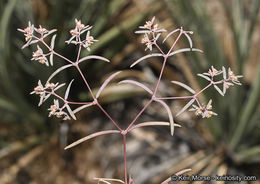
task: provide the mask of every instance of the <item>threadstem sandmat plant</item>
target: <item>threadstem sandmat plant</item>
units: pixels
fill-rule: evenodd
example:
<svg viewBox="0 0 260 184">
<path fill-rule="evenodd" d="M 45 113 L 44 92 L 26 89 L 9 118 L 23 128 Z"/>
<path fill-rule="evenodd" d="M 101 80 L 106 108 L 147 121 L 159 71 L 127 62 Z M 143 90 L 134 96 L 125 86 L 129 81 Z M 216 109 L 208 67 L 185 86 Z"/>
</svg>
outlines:
<svg viewBox="0 0 260 184">
<path fill-rule="evenodd" d="M 50 96 L 54 96 L 54 104 L 49 107 L 49 116 L 55 116 L 64 120 L 76 119 L 76 113 L 90 106 L 97 106 L 114 125 L 115 129 L 97 132 L 80 139 L 64 148 L 69 149 L 88 140 L 101 135 L 110 134 L 121 134 L 123 139 L 124 171 L 124 181 L 118 179 L 106 178 L 94 178 L 99 183 L 108 183 L 113 182 L 129 184 L 133 184 L 134 180 L 127 170 L 126 137 L 128 133 L 137 128 L 148 126 L 170 126 L 170 135 L 174 135 L 174 127 L 182 127 L 175 123 L 171 110 L 165 101 L 170 100 L 188 100 L 188 103 L 175 115 L 178 116 L 187 110 L 195 112 L 195 115 L 205 118 L 209 118 L 213 115 L 218 115 L 212 109 L 212 100 L 209 100 L 206 105 L 202 104 L 197 97 L 213 85 L 217 92 L 224 96 L 228 88 L 234 84 L 241 85 L 238 79 L 243 76 L 236 76 L 229 67 L 227 71 L 225 67 L 220 70 L 215 69 L 212 65 L 208 72 L 197 75 L 208 81 L 208 85 L 197 92 L 186 84 L 176 81 L 170 81 L 174 84 L 182 87 L 192 94 L 188 96 L 168 97 L 161 97 L 157 95 L 159 87 L 168 58 L 179 53 L 194 51 L 203 53 L 200 49 L 193 48 L 192 40 L 190 36 L 194 32 L 190 31 L 185 31 L 182 27 L 173 31 L 166 35 L 162 42 L 163 44 L 169 37 L 177 34 L 175 41 L 166 53 L 159 44 L 160 36 L 167 30 L 160 29 L 158 24 L 155 24 L 154 16 L 151 21 L 147 21 L 144 26 L 139 26 L 140 30 L 136 31 L 137 34 L 145 34 L 141 42 L 146 45 L 146 50 L 155 51 L 157 52 L 149 54 L 142 57 L 133 63 L 130 67 L 134 67 L 137 64 L 151 57 L 163 57 L 163 62 L 159 76 L 153 89 L 149 88 L 142 83 L 132 80 L 124 80 L 119 82 L 119 84 L 125 83 L 134 85 L 143 89 L 150 95 L 150 99 L 130 123 L 126 129 L 122 129 L 119 125 L 102 106 L 99 101 L 99 96 L 111 80 L 120 73 L 120 71 L 109 76 L 101 86 L 96 94 L 94 94 L 87 79 L 87 73 L 83 73 L 80 67 L 81 62 L 94 59 L 109 62 L 109 60 L 103 57 L 95 55 L 91 55 L 81 58 L 80 56 L 83 49 L 90 51 L 91 45 L 98 41 L 93 38 L 90 34 L 91 26 L 82 24 L 80 20 L 75 20 L 76 27 L 70 31 L 71 38 L 64 43 L 73 44 L 78 47 L 78 52 L 75 60 L 71 60 L 57 53 L 54 49 L 56 35 L 52 36 L 50 44 L 45 41 L 46 37 L 56 32 L 56 29 L 48 30 L 40 26 L 37 28 L 29 22 L 28 28 L 17 30 L 24 33 L 26 43 L 21 49 L 33 44 L 37 44 L 37 50 L 32 55 L 32 60 L 36 61 L 47 66 L 53 66 L 54 56 L 64 60 L 68 63 L 53 72 L 44 85 L 39 79 L 38 84 L 30 94 L 36 94 L 40 96 L 39 106 L 43 104 Z M 73 67 L 78 71 L 92 98 L 91 101 L 84 102 L 68 101 L 71 87 L 74 79 L 69 83 L 65 92 L 64 96 L 60 96 L 56 91 L 65 86 L 65 84 L 51 82 L 54 77 L 62 71 L 71 67 Z M 135 124 L 145 110 L 149 107 L 152 102 L 157 102 L 164 107 L 169 117 L 169 122 L 156 121 L 152 122 L 146 122 Z M 176 50 L 173 48 L 183 36 L 189 41 L 189 47 Z M 43 47 L 48 49 L 47 53 L 43 53 Z M 77 108 L 72 109 L 72 105 L 77 105 Z M 163 183 L 170 182 L 167 178 Z M 182 173 L 189 170 L 183 170 L 178 173 Z"/>
</svg>

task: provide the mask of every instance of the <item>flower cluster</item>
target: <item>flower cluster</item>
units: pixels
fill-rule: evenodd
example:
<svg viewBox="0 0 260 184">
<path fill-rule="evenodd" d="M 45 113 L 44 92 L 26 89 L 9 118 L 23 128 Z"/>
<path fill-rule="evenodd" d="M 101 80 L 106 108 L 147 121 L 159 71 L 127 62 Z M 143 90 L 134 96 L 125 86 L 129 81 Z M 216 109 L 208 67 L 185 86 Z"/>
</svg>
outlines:
<svg viewBox="0 0 260 184">
<path fill-rule="evenodd" d="M 240 81 L 237 79 L 244 77 L 241 75 L 234 75 L 233 71 L 229 68 L 228 69 L 228 74 L 226 77 L 226 70 L 223 66 L 223 79 L 224 77 L 223 84 L 223 93 L 227 92 L 226 91 L 226 89 L 230 88 L 228 87 L 235 85 L 233 84 L 240 85 L 241 85 Z"/>
<path fill-rule="evenodd" d="M 59 88 L 65 85 L 66 84 L 62 84 L 58 86 L 58 83 L 55 83 L 57 84 L 47 82 L 44 87 L 39 79 L 38 83 L 38 87 L 37 85 L 34 89 L 35 90 L 30 93 L 31 94 L 37 94 L 41 96 L 45 96 L 45 93 L 47 89 L 50 89 L 51 91 L 55 91 Z"/>
<path fill-rule="evenodd" d="M 33 52 L 33 53 L 32 57 L 33 56 L 31 60 L 33 60 L 37 61 L 42 64 L 46 64 L 44 65 L 49 66 L 48 60 L 40 47 L 37 45 L 37 51 Z"/>
<path fill-rule="evenodd" d="M 238 78 L 242 78 L 244 76 L 240 75 L 234 75 L 233 71 L 229 68 L 228 71 L 228 80 L 232 81 L 234 84 L 241 85 L 240 80 L 239 82 Z"/>
<path fill-rule="evenodd" d="M 40 80 L 38 82 L 38 86 L 36 86 L 32 92 L 29 94 L 36 94 L 40 96 L 40 101 L 39 106 L 50 97 L 51 94 L 55 94 L 54 92 L 65 85 L 66 84 L 60 84 L 60 86 L 57 82 L 56 84 L 48 82 L 43 86 Z M 54 100 L 54 104 L 50 106 L 51 107 L 47 110 L 51 111 L 49 113 L 49 117 L 51 116 L 55 116 L 59 118 L 63 118 L 63 120 L 69 120 L 70 118 L 67 113 L 62 110 L 66 107 L 68 108 L 66 103 L 65 102 L 63 107 L 59 107 L 59 102 L 58 100 Z"/>
<path fill-rule="evenodd" d="M 92 27 L 87 26 L 89 25 L 86 26 L 76 19 L 75 20 L 75 24 L 76 24 L 75 28 L 70 31 L 70 33 L 73 37 L 74 36 L 80 35 L 81 31 L 88 30 Z"/>
<path fill-rule="evenodd" d="M 218 70 L 211 66 L 211 68 L 207 73 L 199 74 L 197 75 L 201 77 L 202 77 L 207 80 L 214 84 L 215 89 L 216 89 L 223 97 L 226 92 L 226 88 L 227 89 L 235 84 L 237 85 L 241 85 L 240 81 L 238 79 L 244 76 L 240 75 L 234 75 L 233 71 L 229 68 L 228 69 L 228 73 L 226 72 L 226 68 L 224 67 L 222 67 L 222 70 Z M 223 74 L 223 79 L 220 81 L 214 81 L 214 77 L 220 75 L 218 74 Z M 223 82 L 223 88 L 222 90 L 216 85 L 218 84 L 222 84 Z"/>
<path fill-rule="evenodd" d="M 159 25 L 158 27 L 158 24 L 154 24 L 155 17 L 153 17 L 151 21 L 146 21 L 146 24 L 144 26 L 140 26 L 138 27 L 145 30 L 144 34 L 145 33 L 149 33 L 147 34 L 158 32 L 163 32 L 167 31 L 163 29 L 158 29 Z"/>
<path fill-rule="evenodd" d="M 158 24 L 154 24 L 155 17 L 153 17 L 151 21 L 147 21 L 145 25 L 143 26 L 139 26 L 140 29 L 143 29 L 135 32 L 135 33 L 140 34 L 144 34 L 144 36 L 142 40 L 142 43 L 146 45 L 146 49 L 144 50 L 150 49 L 148 50 L 152 51 L 152 47 L 156 42 L 160 36 L 162 32 L 163 32 L 167 31 L 163 29 L 158 29 Z M 149 35 L 152 35 L 152 37 L 150 40 Z"/>
<path fill-rule="evenodd" d="M 25 38 L 26 42 L 25 46 L 24 44 L 22 48 L 22 49 L 30 45 L 31 44 L 33 44 L 39 42 L 39 40 L 44 38 L 53 33 L 57 30 L 56 29 L 50 30 L 45 29 L 47 28 L 43 28 L 40 24 L 39 28 L 37 28 L 32 24 L 29 22 L 27 27 L 24 29 L 19 29 L 17 30 L 23 33 L 24 33 Z M 34 35 L 34 31 L 40 35 L 39 39 L 38 37 Z"/>
<path fill-rule="evenodd" d="M 35 28 L 35 31 L 42 35 L 43 35 L 49 32 L 46 28 L 44 28 L 40 25 L 39 24 L 39 28 Z"/>
<path fill-rule="evenodd" d="M 81 45 L 89 51 L 90 51 L 90 47 L 93 43 L 98 41 L 99 40 L 95 40 L 93 36 L 90 36 L 90 31 L 92 27 L 87 25 L 86 27 L 84 24 L 82 24 L 80 20 L 75 19 L 75 28 L 70 31 L 71 37 L 69 40 L 65 41 L 68 45 L 69 44 L 71 43 L 76 45 L 80 44 Z M 87 33 L 85 38 L 82 42 L 81 38 L 81 35 L 86 32 L 87 30 Z"/>
<path fill-rule="evenodd" d="M 17 29 L 20 31 L 24 33 L 25 38 L 26 42 L 30 41 L 32 38 L 34 30 L 34 25 L 32 25 L 29 21 L 28 27 L 26 27 L 26 28 L 22 30 L 23 29 Z"/>
<path fill-rule="evenodd" d="M 54 93 L 57 90 L 65 85 L 66 84 L 60 84 L 59 86 L 59 83 L 53 84 L 55 83 L 50 83 L 48 82 L 43 86 L 40 80 L 38 82 L 38 86 L 36 86 L 32 92 L 29 94 L 36 94 L 40 96 L 40 99 L 39 106 L 45 101 L 49 98 L 50 94 L 50 93 Z"/>
<path fill-rule="evenodd" d="M 202 116 L 202 118 L 209 118 L 213 115 L 218 115 L 215 112 L 211 111 L 212 107 L 211 102 L 212 104 L 212 100 L 210 100 L 207 105 L 200 106 L 199 104 L 199 106 L 195 105 L 192 105 L 193 108 L 189 109 L 189 111 L 195 111 L 196 116 Z"/>
<path fill-rule="evenodd" d="M 152 50 L 152 46 L 153 44 L 149 38 L 147 34 L 145 34 L 144 37 L 141 42 L 146 45 L 146 51 L 148 48 L 151 52 Z"/>
<path fill-rule="evenodd" d="M 202 73 L 205 75 L 212 77 L 216 76 L 224 72 L 220 70 L 220 71 L 216 69 L 212 66 L 211 65 L 211 69 L 208 69 L 210 70 L 206 73 Z"/>
<path fill-rule="evenodd" d="M 95 40 L 92 35 L 91 37 L 90 35 L 90 31 L 88 31 L 86 35 L 86 38 L 83 42 L 83 47 L 87 49 L 89 51 L 90 51 L 90 47 L 93 43 L 98 41 L 99 40 Z"/>
<path fill-rule="evenodd" d="M 46 87 L 43 87 L 43 86 L 40 80 L 38 82 L 38 86 L 37 86 L 33 89 L 35 90 L 30 93 L 31 94 L 36 94 L 41 96 L 39 97 L 44 97 L 45 95 L 45 91 Z"/>
<path fill-rule="evenodd" d="M 225 67 L 222 67 L 222 70 L 218 70 L 211 66 L 211 67 L 207 73 L 199 74 L 197 75 L 201 77 L 202 77 L 210 82 L 209 84 L 198 92 L 196 93 L 194 89 L 193 89 L 189 86 L 183 83 L 176 81 L 172 81 L 172 83 L 176 84 L 184 88 L 193 94 L 193 96 L 186 96 L 186 99 L 190 99 L 190 100 L 182 109 L 176 116 L 180 115 L 182 113 L 186 110 L 191 106 L 194 107 L 189 110 L 190 111 L 195 111 L 196 116 L 201 116 L 204 118 L 208 118 L 212 116 L 213 115 L 217 115 L 215 112 L 211 111 L 212 107 L 211 102 L 212 104 L 212 100 L 209 101 L 207 105 L 201 105 L 198 99 L 198 95 L 212 86 L 216 89 L 218 93 L 224 96 L 228 87 L 235 84 L 241 85 L 241 83 L 237 79 L 243 76 L 237 76 L 236 77 L 229 67 L 228 72 L 228 78 L 226 75 L 226 71 Z M 219 75 L 222 74 L 223 72 L 223 79 L 218 81 L 214 81 L 214 77 Z M 223 89 L 219 89 L 218 85 L 223 84 Z M 178 97 L 170 97 L 167 99 L 178 99 Z M 196 101 L 197 105 L 192 104 Z M 185 99 L 185 96 L 184 98 L 181 99 Z"/>
<path fill-rule="evenodd" d="M 63 118 L 63 120 L 70 120 L 70 119 L 69 115 L 65 112 L 63 110 L 65 106 L 61 108 L 59 106 L 59 102 L 58 100 L 54 100 L 54 104 L 50 106 L 51 107 L 47 110 L 51 111 L 49 113 L 49 117 L 54 116 L 58 117 L 59 118 Z"/>
</svg>

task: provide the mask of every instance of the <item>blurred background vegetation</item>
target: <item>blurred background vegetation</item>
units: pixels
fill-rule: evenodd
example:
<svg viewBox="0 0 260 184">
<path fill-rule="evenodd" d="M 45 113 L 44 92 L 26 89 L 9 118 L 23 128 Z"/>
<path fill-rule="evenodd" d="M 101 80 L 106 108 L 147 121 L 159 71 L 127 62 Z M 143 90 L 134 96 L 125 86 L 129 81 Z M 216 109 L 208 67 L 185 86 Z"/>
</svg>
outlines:
<svg viewBox="0 0 260 184">
<path fill-rule="evenodd" d="M 86 110 L 79 115 L 79 120 L 74 122 L 62 122 L 58 119 L 48 118 L 47 109 L 51 101 L 38 108 L 38 98 L 29 94 L 40 78 L 44 82 L 56 68 L 64 63 L 56 58 L 54 68 L 49 68 L 30 61 L 33 48 L 20 49 L 24 42 L 24 36 L 17 32 L 17 28 L 25 28 L 29 20 L 36 25 L 41 25 L 49 29 L 59 29 L 55 47 L 58 52 L 69 58 L 74 58 L 77 51 L 75 47 L 69 46 L 64 47 L 64 41 L 69 38 L 69 30 L 73 28 L 75 18 L 81 19 L 84 24 L 93 25 L 92 35 L 99 40 L 92 48 L 90 53 L 86 51 L 81 55 L 96 54 L 101 55 L 111 60 L 110 64 L 97 61 L 85 63 L 82 67 L 92 88 L 98 87 L 108 74 L 120 70 L 124 70 L 124 77 L 136 79 L 151 85 L 160 70 L 162 62 L 154 60 L 144 62 L 130 71 L 129 65 L 145 53 L 138 34 L 134 34 L 136 28 L 154 15 L 158 24 L 169 31 L 181 26 L 194 32 L 192 36 L 195 47 L 203 50 L 205 54 L 189 53 L 181 54 L 169 60 L 165 73 L 161 93 L 173 95 L 182 95 L 186 92 L 173 86 L 167 81 L 176 80 L 185 82 L 198 91 L 206 84 L 195 75 L 204 72 L 212 65 L 219 70 L 223 66 L 230 67 L 238 74 L 243 74 L 242 86 L 231 87 L 226 96 L 222 97 L 214 90 L 207 91 L 201 100 L 213 99 L 213 109 L 219 116 L 206 120 L 199 119 L 187 112 L 175 120 L 184 127 L 177 130 L 175 137 L 170 137 L 166 128 L 149 128 L 136 131 L 129 138 L 129 150 L 130 170 L 137 183 L 158 183 L 179 170 L 192 167 L 192 173 L 198 173 L 202 175 L 223 175 L 227 174 L 256 175 L 259 179 L 260 167 L 260 49 L 260 29 L 259 0 L 194 0 L 112 0 L 108 1 L 100 0 L 0 0 L 0 143 L 0 183 L 93 183 L 92 177 L 112 177 L 119 178 L 123 176 L 122 168 L 121 139 L 116 136 L 99 138 L 79 146 L 73 150 L 64 152 L 63 148 L 66 144 L 97 130 L 108 128 L 109 121 L 95 108 Z M 102 102 L 111 114 L 125 127 L 142 106 L 145 99 L 142 91 L 129 86 L 113 85 L 102 94 Z M 73 86 L 72 99 L 87 100 L 88 94 L 80 81 Z M 144 115 L 143 119 L 168 119 L 155 104 Z M 73 70 L 67 70 L 57 77 L 57 81 L 68 82 L 73 78 L 80 79 L 79 75 Z M 176 113 L 185 103 L 181 101 L 168 102 Z M 178 47 L 188 46 L 184 38 Z M 165 50 L 172 43 L 173 37 L 165 44 Z"/>
</svg>

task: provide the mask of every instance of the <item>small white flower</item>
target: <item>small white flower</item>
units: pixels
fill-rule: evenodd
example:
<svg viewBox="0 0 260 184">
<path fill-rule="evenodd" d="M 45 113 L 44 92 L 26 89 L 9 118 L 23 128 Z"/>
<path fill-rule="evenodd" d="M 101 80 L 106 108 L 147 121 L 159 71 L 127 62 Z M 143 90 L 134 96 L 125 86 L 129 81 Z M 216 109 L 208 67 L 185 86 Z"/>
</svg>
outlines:
<svg viewBox="0 0 260 184">
<path fill-rule="evenodd" d="M 25 40 L 28 42 L 32 39 L 34 30 L 34 25 L 29 22 L 28 25 L 29 26 L 24 29 L 18 29 L 18 31 L 23 32 L 25 37 Z"/>
<path fill-rule="evenodd" d="M 81 23 L 81 20 L 77 21 L 79 20 L 75 19 L 76 27 L 79 31 L 83 29 L 85 26 L 85 25 Z"/>
<path fill-rule="evenodd" d="M 83 42 L 83 47 L 90 51 L 90 48 L 89 48 L 93 43 L 98 41 L 99 40 L 95 40 L 93 36 L 90 36 L 90 31 L 88 31 L 86 35 L 86 38 Z"/>
<path fill-rule="evenodd" d="M 45 95 L 45 90 L 42 84 L 41 83 L 40 79 L 38 82 L 38 86 L 37 86 L 33 89 L 35 90 L 30 93 L 31 94 L 37 94 L 41 96 L 39 97 L 44 97 Z"/>
<path fill-rule="evenodd" d="M 80 32 L 76 29 L 78 28 L 75 28 L 71 30 L 70 33 L 73 37 L 74 36 L 79 35 Z"/>
<path fill-rule="evenodd" d="M 158 30 L 158 24 L 155 24 L 153 27 L 152 31 L 155 32 Z"/>
<path fill-rule="evenodd" d="M 44 28 L 40 25 L 39 28 L 35 28 L 35 31 L 42 35 L 49 32 L 48 31 L 48 30 Z"/>
<path fill-rule="evenodd" d="M 213 115 L 217 115 L 215 112 L 206 110 L 202 113 L 202 118 L 209 118 Z"/>
<path fill-rule="evenodd" d="M 212 66 L 211 65 L 211 69 L 209 69 L 208 74 L 208 75 L 214 77 L 212 76 L 216 76 L 222 73 L 221 69 L 220 71 L 219 71 Z"/>
<path fill-rule="evenodd" d="M 33 55 L 31 56 L 33 56 L 31 60 L 33 60 L 37 61 L 42 64 L 47 64 L 45 65 L 49 66 L 48 60 L 47 59 L 43 53 L 42 49 L 38 46 L 37 45 L 38 50 L 35 52 L 33 52 Z"/>
<path fill-rule="evenodd" d="M 146 21 L 146 24 L 144 26 L 145 29 L 151 29 L 153 22 L 151 21 Z"/>
<path fill-rule="evenodd" d="M 145 44 L 150 42 L 150 40 L 147 34 L 146 35 L 145 33 L 144 38 L 143 37 L 141 43 Z"/>
<path fill-rule="evenodd" d="M 47 110 L 51 111 L 49 113 L 49 117 L 54 116 L 56 116 L 58 118 L 63 118 L 63 120 L 70 120 L 70 118 L 67 113 L 63 111 L 63 108 L 65 107 L 61 107 L 59 106 L 59 102 L 56 98 L 56 100 L 54 100 L 54 104 L 50 106 L 51 107 Z"/>
<path fill-rule="evenodd" d="M 145 50 L 149 49 L 151 52 L 152 48 L 152 43 L 149 38 L 147 34 L 145 34 L 144 37 L 141 42 L 146 45 L 146 49 Z"/>
<path fill-rule="evenodd" d="M 202 118 L 209 118 L 213 115 L 218 115 L 215 112 L 211 111 L 212 107 L 211 102 L 212 104 L 212 100 L 210 100 L 207 105 L 203 105 L 199 107 L 195 105 L 191 105 L 194 107 L 188 110 L 191 111 L 195 111 L 195 115 L 198 116 L 202 116 Z"/>
<path fill-rule="evenodd" d="M 224 81 L 225 88 L 228 89 L 229 87 L 235 85 L 232 83 Z"/>
<path fill-rule="evenodd" d="M 57 82 L 56 84 L 47 82 L 45 85 L 45 88 L 50 89 L 54 89 L 58 84 Z"/>
<path fill-rule="evenodd" d="M 39 49 L 35 52 L 33 52 L 33 59 L 35 59 L 35 60 L 42 55 L 42 51 Z"/>
<path fill-rule="evenodd" d="M 49 115 L 49 117 L 55 115 L 55 114 L 59 107 L 58 106 L 54 104 L 53 106 L 52 104 L 48 110 L 50 110 Z"/>
<path fill-rule="evenodd" d="M 240 75 L 237 75 L 239 76 L 234 75 L 233 71 L 229 68 L 228 71 L 228 79 L 232 81 L 234 84 L 241 85 L 240 80 L 239 82 L 238 78 L 242 78 L 244 76 Z"/>
</svg>

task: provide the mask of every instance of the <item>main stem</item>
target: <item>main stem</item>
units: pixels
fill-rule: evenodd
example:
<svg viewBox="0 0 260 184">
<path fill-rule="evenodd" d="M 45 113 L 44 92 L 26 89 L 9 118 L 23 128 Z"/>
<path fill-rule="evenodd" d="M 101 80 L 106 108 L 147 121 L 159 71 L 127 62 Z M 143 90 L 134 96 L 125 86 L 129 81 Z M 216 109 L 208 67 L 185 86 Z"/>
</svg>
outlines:
<svg viewBox="0 0 260 184">
<path fill-rule="evenodd" d="M 125 176 L 125 184 L 127 184 L 127 168 L 126 151 L 126 134 L 127 134 L 129 130 L 141 115 L 148 107 L 154 100 L 155 97 L 158 90 L 159 85 L 162 77 L 167 60 L 169 55 L 171 51 L 178 41 L 183 33 L 182 28 L 180 33 L 171 47 L 167 54 L 164 53 L 155 41 L 155 45 L 163 55 L 164 57 L 163 65 L 162 66 L 158 80 L 156 86 L 152 95 L 152 97 L 149 101 L 137 115 L 127 128 L 125 131 L 126 132 L 121 135 L 123 135 L 124 143 L 124 158 Z M 153 33 L 153 37 L 155 38 L 155 36 Z"/>
<path fill-rule="evenodd" d="M 126 134 L 122 134 L 123 136 L 123 145 L 124 149 L 123 147 L 124 157 L 124 170 L 125 180 L 125 184 L 129 184 L 127 183 L 128 181 L 127 166 L 126 150 Z"/>
</svg>

